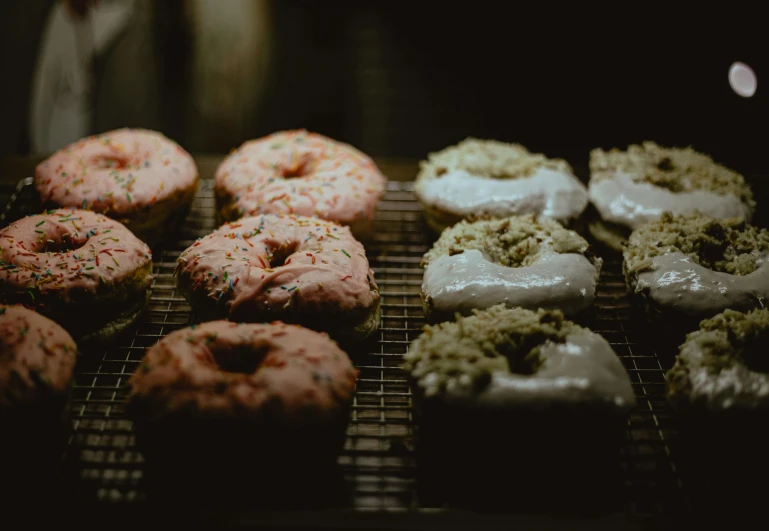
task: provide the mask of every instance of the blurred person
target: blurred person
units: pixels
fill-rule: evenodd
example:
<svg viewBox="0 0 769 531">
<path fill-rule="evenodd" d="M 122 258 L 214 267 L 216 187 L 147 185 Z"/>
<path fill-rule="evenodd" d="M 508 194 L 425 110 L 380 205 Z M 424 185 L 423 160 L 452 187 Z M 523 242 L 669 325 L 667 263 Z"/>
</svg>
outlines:
<svg viewBox="0 0 769 531">
<path fill-rule="evenodd" d="M 268 82 L 270 57 L 270 13 L 268 0 L 165 0 L 159 3 L 148 0 L 30 0 L 2 5 L 4 93 L 2 104 L 5 122 L 0 142 L 0 153 L 50 152 L 91 133 L 122 127 L 143 127 L 159 130 L 184 143 L 191 143 L 206 151 L 226 151 L 241 142 L 257 112 Z"/>
<path fill-rule="evenodd" d="M 50 0 L 0 1 L 1 70 L 4 74 L 0 152 L 49 151 L 80 135 L 129 125 L 158 129 L 194 152 L 225 152 L 245 141 L 277 130 L 303 127 L 349 143 L 373 155 L 417 158 L 470 136 L 525 143 L 531 150 L 568 158 L 573 164 L 586 166 L 590 148 L 612 148 L 651 139 L 665 145 L 689 145 L 742 172 L 764 167 L 761 135 L 752 131 L 767 110 L 762 86 L 766 63 L 760 18 L 741 10 L 658 10 L 616 7 L 599 11 L 577 6 L 558 9 L 480 0 L 461 9 L 439 8 L 432 2 L 272 0 L 108 0 L 61 3 Z M 756 71 L 759 88 L 752 98 L 737 96 L 728 85 L 727 71 L 734 61 L 744 61 Z"/>
</svg>

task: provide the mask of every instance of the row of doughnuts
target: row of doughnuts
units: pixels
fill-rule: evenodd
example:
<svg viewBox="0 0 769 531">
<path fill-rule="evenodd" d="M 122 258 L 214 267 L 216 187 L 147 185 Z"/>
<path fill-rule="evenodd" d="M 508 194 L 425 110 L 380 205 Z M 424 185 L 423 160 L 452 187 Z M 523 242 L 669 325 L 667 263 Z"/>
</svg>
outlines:
<svg viewBox="0 0 769 531">
<path fill-rule="evenodd" d="M 591 179 L 587 190 L 578 182 L 565 162 L 530 153 L 519 145 L 471 139 L 432 155 L 422 164 L 415 188 L 430 227 L 442 229 L 442 220 L 467 217 L 444 231 L 421 262 L 425 270 L 421 294 L 427 318 L 434 322 L 449 320 L 456 312 L 466 316 L 499 304 L 530 309 L 555 309 L 569 315 L 583 314 L 593 303 L 602 264 L 583 237 L 558 222 L 577 227 L 589 200 L 593 206 L 589 226 L 592 237 L 610 247 L 623 249 L 623 266 L 629 291 L 658 327 L 663 322 L 668 330 L 683 335 L 698 328 L 699 322 L 728 310 L 746 312 L 763 307 L 769 295 L 769 231 L 748 224 L 756 205 L 751 190 L 741 175 L 690 149 L 667 149 L 648 141 L 625 152 L 596 150 L 591 153 Z"/>
<path fill-rule="evenodd" d="M 368 157 L 349 146 L 306 131 L 288 131 L 245 143 L 224 160 L 216 172 L 215 187 L 219 219 L 225 222 L 219 229 L 199 239 L 179 255 L 175 270 L 178 291 L 188 300 L 199 319 L 211 321 L 174 332 L 146 352 L 141 368 L 132 376 L 128 407 L 136 423 L 138 439 L 149 462 L 166 469 L 172 463 L 185 468 L 191 463 L 207 470 L 202 475 L 218 477 L 245 466 L 257 468 L 273 490 L 279 478 L 293 478 L 294 471 L 334 464 L 344 442 L 358 373 L 343 348 L 365 339 L 379 327 L 381 296 L 362 244 L 354 237 L 370 234 L 375 209 L 385 187 L 385 178 Z M 200 448 L 209 450 L 207 458 L 200 460 Z"/>
<path fill-rule="evenodd" d="M 352 147 L 317 134 L 301 130 L 281 132 L 244 143 L 223 160 L 215 173 L 215 189 L 220 219 L 224 222 L 261 214 L 292 214 L 334 221 L 352 227 L 355 234 L 364 234 L 370 230 L 375 208 L 384 189 L 385 179 L 369 157 Z M 144 241 L 151 243 L 185 218 L 198 187 L 198 172 L 192 157 L 179 145 L 157 132 L 139 129 L 119 129 L 83 139 L 68 146 L 42 162 L 36 167 L 34 183 L 44 205 L 51 208 L 83 209 L 106 215 L 122 223 Z"/>
<path fill-rule="evenodd" d="M 349 146 L 303 131 L 288 131 L 244 144 L 223 161 L 216 175 L 216 193 L 222 227 L 195 242 L 180 255 L 175 272 L 179 289 L 204 323 L 171 333 L 146 351 L 142 364 L 130 380 L 129 409 L 137 424 L 142 450 L 158 464 L 180 456 L 191 432 L 202 442 L 201 428 L 207 423 L 217 424 L 215 443 L 233 449 L 235 440 L 271 453 L 297 446 L 286 438 L 293 433 L 304 447 L 302 455 L 326 459 L 335 456 L 342 444 L 357 373 L 346 353 L 328 335 L 347 344 L 367 338 L 380 324 L 380 295 L 362 245 L 352 234 L 370 231 L 375 207 L 384 190 L 385 178 L 368 157 Z M 66 336 L 67 367 L 60 369 L 55 391 L 64 396 L 72 378 L 75 353 L 106 345 L 136 324 L 146 305 L 152 285 L 152 252 L 144 240 L 155 243 L 185 217 L 198 186 L 198 174 L 190 156 L 175 143 L 153 131 L 123 129 L 84 139 L 53 155 L 38 166 L 34 182 L 47 211 L 18 220 L 0 231 L 0 302 L 5 303 L 0 321 L 30 319 L 52 336 Z M 30 396 L 46 403 L 48 375 L 33 365 L 25 344 L 10 335 L 1 360 L 0 385 L 11 396 Z M 16 397 L 1 410 L 19 409 Z"/>
<path fill-rule="evenodd" d="M 328 320 L 324 328 L 361 339 L 378 326 L 378 293 L 362 247 L 349 232 L 347 226 L 363 233 L 370 230 L 376 205 L 384 189 L 385 178 L 368 157 L 349 146 L 305 131 L 288 131 L 245 143 L 222 162 L 216 174 L 216 193 L 221 219 L 232 222 L 183 253 L 179 269 L 180 289 L 202 316 L 251 321 L 280 319 L 308 323 L 321 314 Z M 151 251 L 147 246 L 173 231 L 189 210 L 198 185 L 198 173 L 192 158 L 177 144 L 155 131 L 121 129 L 78 141 L 38 164 L 34 183 L 47 212 L 18 221 L 0 232 L 0 301 L 12 304 L 23 304 L 61 323 L 83 347 L 104 345 L 136 323 L 146 305 L 151 283 Z"/>
<path fill-rule="evenodd" d="M 543 500 L 576 500 L 584 489 L 595 492 L 604 487 L 604 472 L 617 452 L 625 418 L 636 403 L 631 381 L 620 359 L 602 336 L 565 319 L 564 314 L 584 314 L 593 305 L 603 260 L 592 253 L 589 243 L 575 231 L 588 204 L 588 193 L 566 162 L 530 153 L 520 145 L 470 139 L 431 155 L 422 164 L 414 187 L 428 226 L 441 234 L 420 262 L 424 269 L 421 295 L 428 326 L 410 345 L 403 364 L 414 395 L 417 420 L 417 460 L 429 471 L 442 498 L 460 506 L 509 505 L 511 497 L 529 511 Z M 492 469 L 497 477 L 515 477 L 517 481 L 503 489 L 487 486 L 486 477 Z"/>
<path fill-rule="evenodd" d="M 769 329 L 769 310 L 764 307 L 769 294 L 769 231 L 749 225 L 756 203 L 743 177 L 690 149 L 665 149 L 648 142 L 623 152 L 595 150 L 591 155 L 591 179 L 587 190 L 575 180 L 567 164 L 530 154 L 520 146 L 471 139 L 433 155 L 423 164 L 415 188 L 430 227 L 443 231 L 423 259 L 422 302 L 430 325 L 412 344 L 403 361 L 419 408 L 424 460 L 440 460 L 436 467 L 441 472 L 453 458 L 451 474 L 444 474 L 441 481 L 470 498 L 477 493 L 462 486 L 482 483 L 479 471 L 491 467 L 526 478 L 520 497 L 539 484 L 541 492 L 553 493 L 550 481 L 541 482 L 542 461 L 553 462 L 553 455 L 571 456 L 548 473 L 574 488 L 593 472 L 574 465 L 597 447 L 606 455 L 616 455 L 606 442 L 615 439 L 603 429 L 589 430 L 587 446 L 553 447 L 553 440 L 565 440 L 582 427 L 569 422 L 576 412 L 587 426 L 622 429 L 616 419 L 625 419 L 635 402 L 628 373 L 603 337 L 562 318 L 565 313 L 584 320 L 593 302 L 603 261 L 578 232 L 585 217 L 593 239 L 605 245 L 603 251 L 621 250 L 626 284 L 634 302 L 647 314 L 663 348 L 678 346 L 676 361 L 666 377 L 666 395 L 672 407 L 686 419 L 705 419 L 705 424 L 762 412 L 769 404 L 769 390 L 765 352 Z M 496 418 L 516 419 L 516 435 L 489 428 Z M 532 468 L 515 461 L 508 471 L 499 455 L 525 453 Z M 456 455 L 472 455 L 471 463 L 456 464 Z M 488 440 L 502 441 L 498 453 L 491 450 Z"/>
<path fill-rule="evenodd" d="M 518 145 L 471 139 L 432 155 L 423 163 L 414 189 L 424 207 L 428 225 L 443 232 L 421 263 L 425 268 L 422 297 L 428 317 L 435 312 L 447 315 L 502 303 L 530 308 L 557 308 L 573 315 L 591 306 L 602 262 L 593 255 L 586 239 L 559 224 L 579 230 L 578 218 L 587 216 L 591 236 L 610 247 L 624 250 L 624 268 L 630 290 L 655 308 L 689 317 L 694 324 L 727 308 L 747 311 L 762 304 L 769 294 L 766 276 L 767 232 L 748 225 L 755 206 L 752 193 L 742 176 L 689 149 L 664 149 L 650 142 L 628 148 L 627 152 L 594 150 L 591 154 L 591 179 L 587 189 L 575 179 L 567 163 L 530 153 Z M 446 230 L 441 221 L 468 218 Z M 594 211 L 585 214 L 589 197 Z"/>
<path fill-rule="evenodd" d="M 428 224 L 438 232 L 469 216 L 489 215 L 495 217 L 528 214 L 550 218 L 569 226 L 577 226 L 590 203 L 591 207 L 590 233 L 596 240 L 619 251 L 632 230 L 647 222 L 659 219 L 662 213 L 685 214 L 695 210 L 716 218 L 738 218 L 749 222 L 755 207 L 752 193 L 743 176 L 715 162 L 709 157 L 690 148 L 663 148 L 652 142 L 629 146 L 627 151 L 594 149 L 590 154 L 590 180 L 587 188 L 576 178 L 570 164 L 560 159 L 549 159 L 541 154 L 533 154 L 520 145 L 471 138 L 431 155 L 421 164 L 415 187 L 417 197 L 424 207 Z"/>
<path fill-rule="evenodd" d="M 629 375 L 604 338 L 564 318 L 564 314 L 588 320 L 603 262 L 579 231 L 586 226 L 605 253 L 621 250 L 627 286 L 635 301 L 676 346 L 689 333 L 667 378 L 667 398 L 677 411 L 713 419 L 715 415 L 762 411 L 769 403 L 765 349 L 769 331 L 769 310 L 763 308 L 769 294 L 769 232 L 749 225 L 756 203 L 743 177 L 691 149 L 665 149 L 651 142 L 621 150 L 591 152 L 589 186 L 581 185 L 566 162 L 530 153 L 520 145 L 470 139 L 431 155 L 421 165 L 415 188 L 429 227 L 440 235 L 423 258 L 422 303 L 430 325 L 410 346 L 403 363 L 418 405 L 422 461 L 435 462 L 443 485 L 451 484 L 458 501 L 477 496 L 484 469 L 517 476 L 522 488 L 514 490 L 516 497 L 553 492 L 554 482 L 571 499 L 602 457 L 616 454 L 609 426 L 620 432 L 635 400 Z M 580 437 L 587 444 L 558 445 L 586 426 L 593 427 Z M 516 432 L 507 432 L 494 426 L 505 419 L 515 420 Z M 499 457 L 523 454 L 527 456 L 524 464 Z M 543 462 L 558 463 L 543 479 Z M 570 416 L 577 414 L 584 425 L 574 424 Z M 496 494 L 483 488 L 484 500 Z M 588 468 L 578 467 L 590 455 Z"/>
</svg>

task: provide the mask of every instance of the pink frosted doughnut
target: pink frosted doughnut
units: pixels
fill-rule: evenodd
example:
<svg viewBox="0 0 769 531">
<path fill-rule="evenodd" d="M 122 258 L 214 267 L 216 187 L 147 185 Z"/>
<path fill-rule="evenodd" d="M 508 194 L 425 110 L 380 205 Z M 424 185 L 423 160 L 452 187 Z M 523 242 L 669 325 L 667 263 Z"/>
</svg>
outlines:
<svg viewBox="0 0 769 531">
<path fill-rule="evenodd" d="M 66 408 L 72 386 L 74 368 L 77 355 L 77 346 L 69 334 L 54 322 L 24 307 L 0 305 L 0 413 L 1 437 L 0 468 L 5 483 L 14 487 L 4 490 L 3 501 L 8 508 L 50 493 L 40 479 L 45 477 L 61 458 L 62 445 L 69 433 Z"/>
<path fill-rule="evenodd" d="M 215 188 L 220 217 L 224 221 L 233 221 L 242 217 L 268 213 L 273 214 L 291 214 L 316 217 L 350 226 L 354 234 L 361 237 L 370 233 L 375 210 L 387 181 L 370 158 L 349 145 L 337 142 L 321 135 L 300 130 L 275 133 L 263 138 L 246 142 L 223 161 L 215 174 Z"/>
<path fill-rule="evenodd" d="M 239 417 L 254 420 L 262 419 L 272 401 L 280 402 L 280 407 L 270 410 L 280 412 L 286 422 L 292 424 L 309 420 L 314 423 L 324 419 L 331 419 L 346 411 L 353 394 L 357 373 L 348 357 L 328 336 L 297 326 L 278 322 L 270 324 L 240 324 L 224 321 L 215 321 L 172 332 L 146 351 L 141 367 L 130 380 L 131 391 L 129 401 L 133 406 L 148 405 L 143 418 L 156 418 L 176 413 L 190 403 L 194 404 L 197 416 Z M 302 410 L 312 406 L 316 411 L 314 416 L 308 419 Z"/>
<path fill-rule="evenodd" d="M 90 210 L 107 215 L 123 224 L 144 241 L 154 242 L 184 218 L 196 193 L 198 182 L 198 172 L 192 157 L 177 144 L 159 133 L 140 129 L 120 129 L 80 140 L 59 151 L 38 165 L 35 174 L 35 185 L 46 207 L 64 207 Z"/>
<path fill-rule="evenodd" d="M 133 325 L 141 315 L 146 305 L 152 278 L 152 262 L 149 247 L 118 222 L 90 211 L 60 209 L 20 219 L 0 231 L 0 303 L 21 304 L 50 318 L 66 329 L 76 340 L 81 348 L 105 343 Z"/>
<path fill-rule="evenodd" d="M 278 320 L 300 324 L 316 330 L 325 331 L 337 339 L 361 340 L 377 328 L 380 320 L 380 295 L 362 245 L 352 236 L 349 228 L 330 222 L 306 217 L 266 215 L 247 218 L 225 225 L 215 232 L 199 240 L 181 254 L 176 269 L 178 288 L 203 320 L 225 319 L 241 322 L 261 322 Z"/>
<path fill-rule="evenodd" d="M 140 366 L 129 381 L 127 410 L 136 423 L 137 441 L 153 472 L 194 469 L 206 489 L 210 478 L 230 477 L 233 467 L 258 470 L 261 478 L 271 477 L 270 470 L 285 474 L 288 467 L 296 465 L 306 474 L 308 464 L 334 463 L 343 444 L 358 373 L 347 354 L 327 336 L 301 327 L 278 322 L 269 324 L 239 324 L 223 321 L 215 321 L 175 331 L 147 350 Z"/>
<path fill-rule="evenodd" d="M 62 402 L 68 391 L 72 378 L 77 352 L 77 347 L 70 335 L 57 324 L 39 314 L 20 306 L 0 306 L 0 412 L 6 410 L 20 410 L 27 407 L 47 407 L 52 402 Z"/>
</svg>

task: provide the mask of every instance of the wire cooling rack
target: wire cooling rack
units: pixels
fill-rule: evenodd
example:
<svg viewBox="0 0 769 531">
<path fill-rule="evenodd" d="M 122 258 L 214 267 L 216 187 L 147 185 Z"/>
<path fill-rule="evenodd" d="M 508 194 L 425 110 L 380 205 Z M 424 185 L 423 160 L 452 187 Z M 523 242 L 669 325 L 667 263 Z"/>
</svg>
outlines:
<svg viewBox="0 0 769 531">
<path fill-rule="evenodd" d="M 422 220 L 421 210 L 413 195 L 413 182 L 390 182 L 376 217 L 376 237 L 365 246 L 383 297 L 383 315 L 378 337 L 353 355 L 360 373 L 345 445 L 339 460 L 350 494 L 348 506 L 334 522 L 361 527 L 371 518 L 378 522 L 399 514 L 412 526 L 455 526 L 464 521 L 470 528 L 481 528 L 488 515 L 463 513 L 465 521 L 449 508 L 428 508 L 421 505 L 416 486 L 416 465 L 411 440 L 413 429 L 410 391 L 399 365 L 409 343 L 419 335 L 424 322 L 419 296 L 422 274 L 419 262 L 431 244 Z M 127 504 L 137 507 L 149 499 L 143 484 L 143 458 L 136 448 L 131 422 L 124 413 L 127 380 L 139 364 L 145 349 L 167 334 L 194 322 L 189 304 L 176 289 L 173 271 L 177 256 L 196 240 L 216 229 L 212 180 L 203 180 L 188 219 L 178 236 L 154 254 L 154 281 L 148 312 L 131 340 L 105 351 L 101 356 L 82 358 L 77 366 L 71 412 L 71 435 L 62 457 L 58 479 L 76 506 L 80 504 L 118 510 Z M 664 371 L 668 366 L 646 340 L 645 331 L 633 320 L 618 258 L 606 256 L 596 301 L 597 312 L 591 317 L 591 327 L 608 339 L 630 374 L 639 403 L 628 420 L 626 443 L 622 450 L 623 503 L 617 515 L 623 524 L 613 520 L 605 527 L 617 529 L 626 523 L 655 521 L 685 506 L 682 485 L 667 444 L 676 427 L 664 400 Z M 30 179 L 21 182 L 2 216 L 2 225 L 38 210 Z M 316 526 L 334 513 L 325 511 L 320 518 L 308 518 Z M 590 520 L 588 527 L 595 528 L 605 520 Z M 402 525 L 402 520 L 392 520 L 392 527 Z M 274 514 L 269 523 L 278 525 Z"/>
</svg>

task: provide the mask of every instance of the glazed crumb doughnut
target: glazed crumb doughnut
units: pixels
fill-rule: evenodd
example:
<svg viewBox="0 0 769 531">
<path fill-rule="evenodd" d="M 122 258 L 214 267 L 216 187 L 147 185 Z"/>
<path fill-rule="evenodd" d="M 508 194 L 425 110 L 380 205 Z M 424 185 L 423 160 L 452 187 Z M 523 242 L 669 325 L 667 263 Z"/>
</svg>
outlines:
<svg viewBox="0 0 769 531">
<path fill-rule="evenodd" d="M 528 310 L 521 308 L 508 308 L 500 304 L 484 310 L 475 310 L 472 315 L 450 322 L 425 327 L 424 332 L 413 342 L 404 358 L 404 368 L 415 384 L 415 393 L 423 400 L 445 400 L 452 404 L 467 404 L 473 407 L 507 410 L 523 407 L 552 408 L 565 406 L 569 408 L 584 405 L 615 412 L 626 413 L 635 403 L 633 391 L 626 371 L 609 344 L 601 336 L 564 319 L 559 310 Z"/>
<path fill-rule="evenodd" d="M 111 217 L 124 225 L 143 241 L 153 244 L 183 221 L 193 201 L 198 185 L 198 172 L 192 157 L 176 143 L 157 132 L 140 129 L 120 129 L 83 139 L 62 149 L 38 165 L 35 174 L 35 185 L 46 208 L 64 207 L 91 210 Z"/>
<path fill-rule="evenodd" d="M 82 349 L 103 345 L 131 328 L 142 314 L 146 306 L 152 279 L 152 262 L 149 248 L 120 223 L 91 211 L 59 209 L 21 219 L 0 231 L 0 301 L 11 304 L 21 304 L 46 316 L 65 328 Z"/>
<path fill-rule="evenodd" d="M 266 137 L 246 142 L 225 159 L 216 171 L 215 188 L 219 214 L 222 221 L 231 222 L 243 217 L 264 214 L 290 214 L 315 217 L 348 225 L 357 237 L 369 236 L 372 228 L 374 213 L 387 181 L 369 157 L 350 146 L 304 130 L 276 132 Z"/>
<path fill-rule="evenodd" d="M 668 401 L 681 413 L 693 413 L 716 415 L 731 411 L 760 411 L 769 412 L 769 356 L 766 351 L 769 339 L 769 310 L 761 308 L 746 313 L 729 310 L 701 322 L 698 330 L 689 334 L 681 346 L 675 364 L 666 377 Z"/>
<path fill-rule="evenodd" d="M 609 344 L 601 336 L 564 319 L 561 311 L 513 309 L 498 305 L 451 322 L 426 327 L 404 356 L 404 366 L 414 395 L 417 424 L 417 457 L 419 465 L 437 474 L 435 487 L 453 502 L 484 505 L 492 499 L 507 507 L 515 499 L 530 508 L 545 499 L 547 504 L 560 504 L 562 494 L 576 501 L 575 486 L 597 481 L 591 496 L 606 489 L 614 466 L 628 412 L 636 402 L 627 372 Z M 489 470 L 501 475 L 514 474 L 517 482 L 500 491 L 498 482 L 487 481 Z"/>
<path fill-rule="evenodd" d="M 77 352 L 77 346 L 67 332 L 50 320 L 24 307 L 0 305 L 0 425 L 2 429 L 0 460 L 4 480 L 14 487 L 3 496 L 6 503 L 28 503 L 30 497 L 44 495 L 47 481 L 61 455 L 66 433 L 66 407 L 70 392 Z"/>
<path fill-rule="evenodd" d="M 657 220 L 665 210 L 677 214 L 685 214 L 696 210 L 716 218 L 736 217 L 750 222 L 755 205 L 752 193 L 743 176 L 715 162 L 709 157 L 690 148 L 663 148 L 652 142 L 646 142 L 641 145 L 632 145 L 624 152 L 614 149 L 607 152 L 600 149 L 592 150 L 590 158 L 591 175 L 588 190 L 591 202 L 599 216 L 589 223 L 590 232 L 595 238 L 613 249 L 621 250 L 631 231 L 650 221 Z"/>
<path fill-rule="evenodd" d="M 425 270 L 421 293 L 425 314 L 430 321 L 451 320 L 456 312 L 467 316 L 475 309 L 483 309 L 502 303 L 510 307 L 560 309 L 566 314 L 576 314 L 590 307 L 593 301 L 603 261 L 588 251 L 589 245 L 581 236 L 550 219 L 537 220 L 533 215 L 487 220 L 463 221 L 444 231 L 422 261 Z"/>
<path fill-rule="evenodd" d="M 566 224 L 574 223 L 582 214 L 588 201 L 585 187 L 574 175 L 569 163 L 560 159 L 548 159 L 544 155 L 529 153 L 523 146 L 495 141 L 469 138 L 456 145 L 429 155 L 427 161 L 421 162 L 415 185 L 416 196 L 424 208 L 427 222 L 437 233 L 467 217 L 485 215 L 495 217 L 528 214 L 551 218 Z"/>
<path fill-rule="evenodd" d="M 767 348 L 769 337 L 769 310 L 761 308 L 746 313 L 728 310 L 701 322 L 699 328 L 689 334 L 680 346 L 675 363 L 666 376 L 666 399 L 674 410 L 679 434 L 670 441 L 678 469 L 689 478 L 694 509 L 716 507 L 732 518 L 735 513 L 743 514 L 745 504 L 761 507 L 765 499 L 763 489 L 755 489 L 755 482 L 744 482 L 746 471 L 755 477 L 764 477 L 769 471 L 769 461 L 765 452 L 769 441 L 765 425 L 769 414 L 769 358 Z"/>
<path fill-rule="evenodd" d="M 362 245 L 351 235 L 349 227 L 313 218 L 294 216 L 263 215 L 243 219 L 223 226 L 213 233 L 199 240 L 181 254 L 176 270 L 178 288 L 203 320 L 227 319 L 238 322 L 267 322 L 277 320 L 300 324 L 316 330 L 327 332 L 337 340 L 350 341 L 362 340 L 378 327 L 380 319 L 380 295 Z"/>
<path fill-rule="evenodd" d="M 664 212 L 660 219 L 642 226 L 631 234 L 624 255 L 623 267 L 630 292 L 637 298 L 654 321 L 680 324 L 683 331 L 695 329 L 699 321 L 728 309 L 743 311 L 764 306 L 769 297 L 769 231 L 754 227 L 741 220 L 713 218 L 696 213 L 675 216 Z"/>
<path fill-rule="evenodd" d="M 238 324 L 225 321 L 214 321 L 172 332 L 146 351 L 140 366 L 130 379 L 127 410 L 136 423 L 138 444 L 156 467 L 173 467 L 174 462 L 186 467 L 232 470 L 223 465 L 228 463 L 244 470 L 257 465 L 260 472 L 274 467 L 284 472 L 298 463 L 326 461 L 333 463 L 344 441 L 357 374 L 347 354 L 325 335 L 297 326 L 278 322 L 270 324 Z"/>
</svg>

